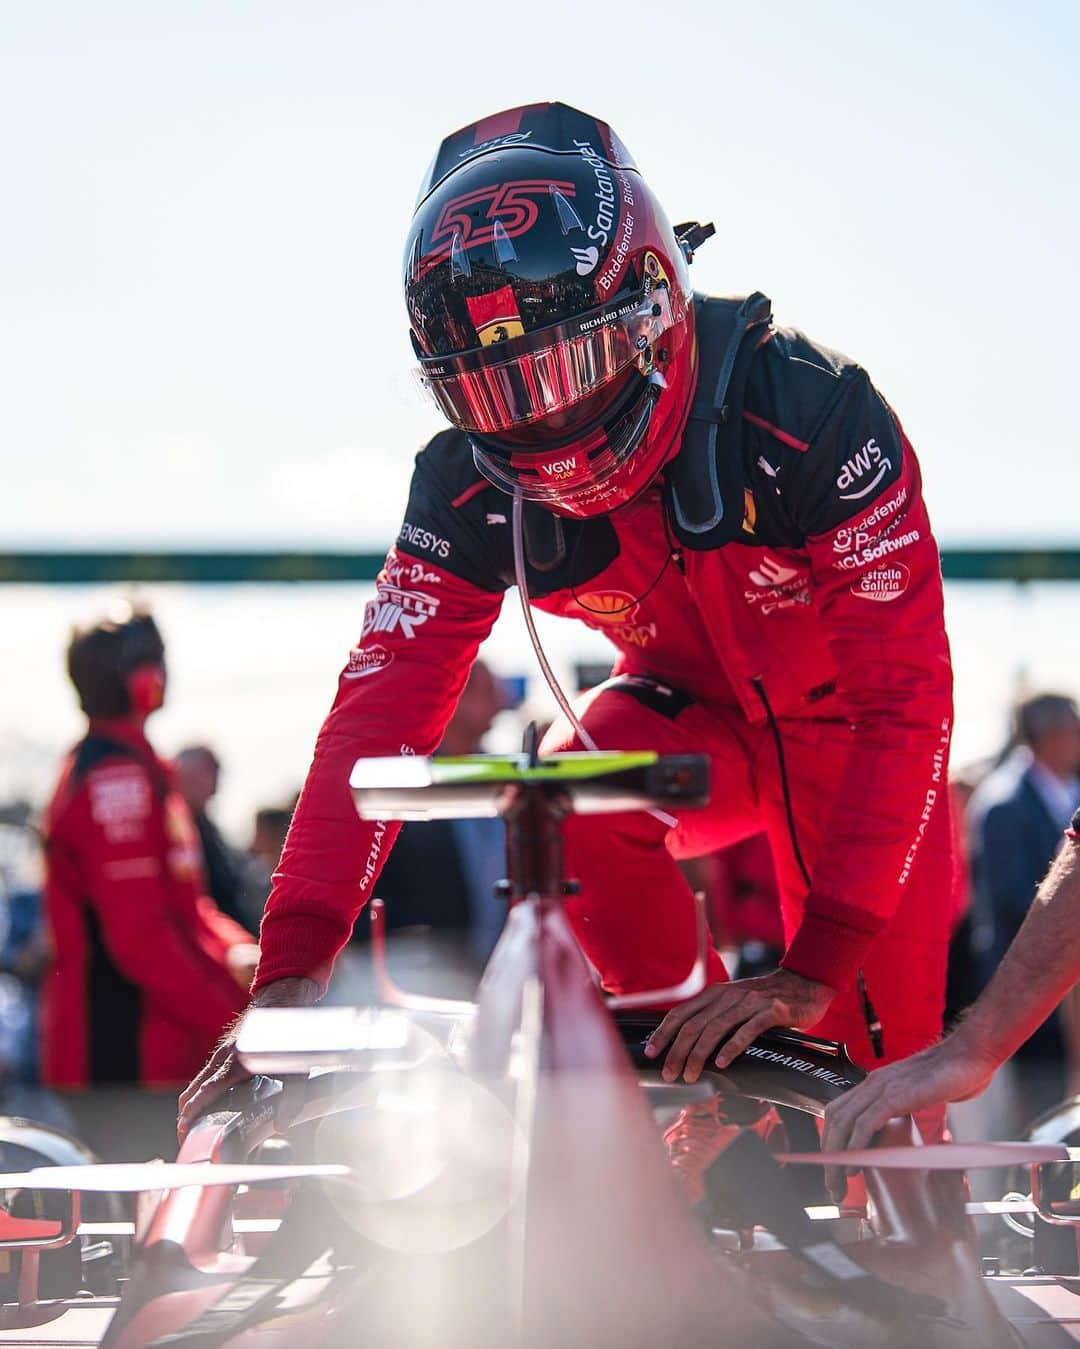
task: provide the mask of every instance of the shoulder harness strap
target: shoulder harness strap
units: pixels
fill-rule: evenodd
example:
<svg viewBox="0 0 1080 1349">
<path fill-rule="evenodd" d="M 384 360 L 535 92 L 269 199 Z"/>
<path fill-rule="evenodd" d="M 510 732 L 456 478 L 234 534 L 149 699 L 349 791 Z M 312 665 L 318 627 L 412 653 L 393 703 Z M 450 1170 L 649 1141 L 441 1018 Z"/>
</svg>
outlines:
<svg viewBox="0 0 1080 1349">
<path fill-rule="evenodd" d="M 743 515 L 743 469 L 740 452 L 743 402 L 749 369 L 763 333 L 771 321 L 771 301 L 759 291 L 742 300 L 695 296 L 696 323 L 699 351 L 699 372 L 696 391 L 679 453 L 665 471 L 664 492 L 668 512 L 679 542 L 692 550 L 709 550 L 734 539 L 740 532 Z"/>
</svg>

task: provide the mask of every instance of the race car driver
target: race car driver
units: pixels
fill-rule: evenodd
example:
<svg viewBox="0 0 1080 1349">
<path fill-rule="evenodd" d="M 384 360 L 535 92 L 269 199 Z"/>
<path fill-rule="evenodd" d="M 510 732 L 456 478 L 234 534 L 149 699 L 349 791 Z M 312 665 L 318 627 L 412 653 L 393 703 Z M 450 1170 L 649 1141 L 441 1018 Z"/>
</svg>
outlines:
<svg viewBox="0 0 1080 1349">
<path fill-rule="evenodd" d="M 85 1141 L 99 1152 L 111 1150 L 95 1135 L 97 1122 L 113 1137 L 124 1124 L 115 1093 L 135 1086 L 162 1091 L 187 1081 L 244 1004 L 257 953 L 249 933 L 222 914 L 203 892 L 202 861 L 194 825 L 168 765 L 159 758 L 145 736 L 145 720 L 163 704 L 166 680 L 163 642 L 150 614 L 126 611 L 74 633 L 67 654 L 68 670 L 89 721 L 86 735 L 65 758 L 44 822 L 46 870 L 45 909 L 53 958 L 42 985 L 42 1079 L 65 1094 Z M 149 1118 L 153 1105 L 140 1095 L 140 1111 Z"/>
<path fill-rule="evenodd" d="M 945 1040 L 905 1060 L 878 1070 L 827 1108 L 822 1143 L 826 1151 L 865 1147 L 888 1120 L 943 1103 L 970 1099 L 985 1090 L 996 1070 L 1022 1045 L 1080 979 L 1080 814 L 1077 810 L 1062 847 L 1014 939 L 987 986 L 956 1029 Z M 845 1181 L 835 1169 L 826 1176 L 833 1193 L 843 1192 Z"/>
<path fill-rule="evenodd" d="M 406 243 L 403 288 L 421 380 L 452 425 L 418 455 L 407 509 L 321 733 L 263 920 L 257 1004 L 315 1001 L 395 838 L 395 826 L 359 823 L 346 786 L 356 756 L 432 752 L 515 573 L 533 605 L 604 631 L 619 652 L 613 675 L 554 726 L 543 746 L 705 751 L 712 757 L 712 806 L 673 822 L 642 814 L 571 820 L 567 851 L 582 893 L 567 906 L 582 946 L 612 993 L 656 988 L 682 980 L 694 956 L 694 903 L 674 861 L 767 829 L 780 878 L 787 948 L 777 972 L 729 984 L 714 953 L 708 990 L 668 1015 L 653 1039 L 667 1076 L 695 1079 L 728 1035 L 723 1062 L 770 1025 L 800 1026 L 844 1040 L 860 1063 L 912 1053 L 941 1032 L 951 853 L 945 786 L 951 716 L 951 678 L 938 559 L 914 453 L 894 413 L 857 364 L 772 321 L 768 299 L 718 300 L 692 294 L 687 264 L 711 227 L 672 226 L 620 140 L 606 124 L 562 104 L 537 104 L 494 115 L 446 138 L 425 180 Z M 227 1041 L 182 1098 L 181 1129 L 241 1072 Z"/>
</svg>

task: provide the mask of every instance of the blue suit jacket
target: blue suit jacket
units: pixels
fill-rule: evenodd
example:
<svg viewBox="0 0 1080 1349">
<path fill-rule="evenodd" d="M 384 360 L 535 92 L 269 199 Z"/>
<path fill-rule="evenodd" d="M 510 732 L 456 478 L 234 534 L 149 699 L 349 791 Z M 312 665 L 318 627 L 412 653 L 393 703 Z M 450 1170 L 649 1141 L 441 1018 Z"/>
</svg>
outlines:
<svg viewBox="0 0 1080 1349">
<path fill-rule="evenodd" d="M 973 796 L 967 811 L 972 875 L 974 946 L 983 984 L 989 979 L 1024 920 L 1038 887 L 1062 841 L 1062 829 L 1052 817 L 1031 779 L 1029 755 L 1017 752 L 984 780 Z M 1027 1044 L 1028 1053 L 1038 1056 L 1056 1056 L 1061 1046 L 1060 1029 L 1053 1015 Z"/>
<path fill-rule="evenodd" d="M 1015 753 L 985 779 L 973 796 L 968 809 L 974 906 L 977 930 L 992 970 L 999 962 L 1019 928 L 1062 840 L 1062 828 L 1051 816 L 1031 778 L 1029 757 Z"/>
</svg>

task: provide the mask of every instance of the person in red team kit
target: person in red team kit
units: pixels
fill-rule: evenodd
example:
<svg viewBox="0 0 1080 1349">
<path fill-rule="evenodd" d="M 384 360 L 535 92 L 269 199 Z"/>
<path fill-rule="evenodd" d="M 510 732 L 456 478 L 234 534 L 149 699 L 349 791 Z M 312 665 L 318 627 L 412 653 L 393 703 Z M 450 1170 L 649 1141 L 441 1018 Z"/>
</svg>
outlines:
<svg viewBox="0 0 1080 1349">
<path fill-rule="evenodd" d="M 168 766 L 145 739 L 145 720 L 165 699 L 164 646 L 152 616 L 133 612 L 74 633 L 68 652 L 68 670 L 90 722 L 85 736 L 65 758 L 44 822 L 46 869 L 45 906 L 53 958 L 42 986 L 42 1081 L 64 1092 L 84 1135 L 94 1135 L 111 1092 L 132 1086 L 163 1091 L 187 1082 L 245 1003 L 255 952 L 250 934 L 222 914 L 203 892 L 202 859 L 193 822 Z M 121 1118 L 103 1121 L 111 1132 L 122 1129 Z"/>
<path fill-rule="evenodd" d="M 620 652 L 611 678 L 575 703 L 576 723 L 556 722 L 543 747 L 707 752 L 713 761 L 711 806 L 668 824 L 648 813 L 570 821 L 567 861 L 582 890 L 567 906 L 581 945 L 612 993 L 678 983 L 694 958 L 693 899 L 674 861 L 767 830 L 781 887 L 786 948 L 778 971 L 729 984 L 715 955 L 708 989 L 669 1013 L 652 1039 L 666 1076 L 695 1078 L 711 1055 L 727 1062 L 770 1025 L 797 1026 L 843 1040 L 862 1065 L 905 1056 L 941 1034 L 951 872 L 946 773 L 952 708 L 939 560 L 922 497 L 918 462 L 895 415 L 859 366 L 793 330 L 774 326 L 767 298 L 717 299 L 692 294 L 687 264 L 711 226 L 671 226 L 623 145 L 607 125 L 561 104 L 537 104 L 496 115 L 446 138 L 424 183 L 405 247 L 405 298 L 422 380 L 452 425 L 418 455 L 407 510 L 317 746 L 264 916 L 256 1004 L 314 1002 L 395 837 L 395 827 L 359 822 L 346 783 L 356 756 L 432 752 L 509 586 L 520 581 L 532 605 L 602 630 Z M 241 1071 L 227 1041 L 182 1098 L 182 1129 Z M 922 1122 L 931 1138 L 944 1123 L 940 1111 Z"/>
</svg>

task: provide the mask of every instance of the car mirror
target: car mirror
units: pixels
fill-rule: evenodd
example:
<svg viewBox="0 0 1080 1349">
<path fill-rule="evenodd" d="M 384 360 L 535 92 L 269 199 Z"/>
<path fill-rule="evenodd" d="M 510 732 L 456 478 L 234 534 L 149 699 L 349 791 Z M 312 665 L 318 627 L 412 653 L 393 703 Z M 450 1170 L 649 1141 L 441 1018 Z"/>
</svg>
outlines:
<svg viewBox="0 0 1080 1349">
<path fill-rule="evenodd" d="M 1031 1191 L 1032 1201 L 1039 1216 L 1048 1224 L 1060 1226 L 1080 1226 L 1080 1150 L 1070 1149 L 1072 1160 L 1039 1164 L 1031 1166 Z"/>
<path fill-rule="evenodd" d="M 0 1191 L 0 1249 L 23 1248 L 52 1249 L 66 1245 L 77 1236 L 80 1214 L 79 1194 L 63 1191 L 38 1191 L 21 1189 Z"/>
</svg>

